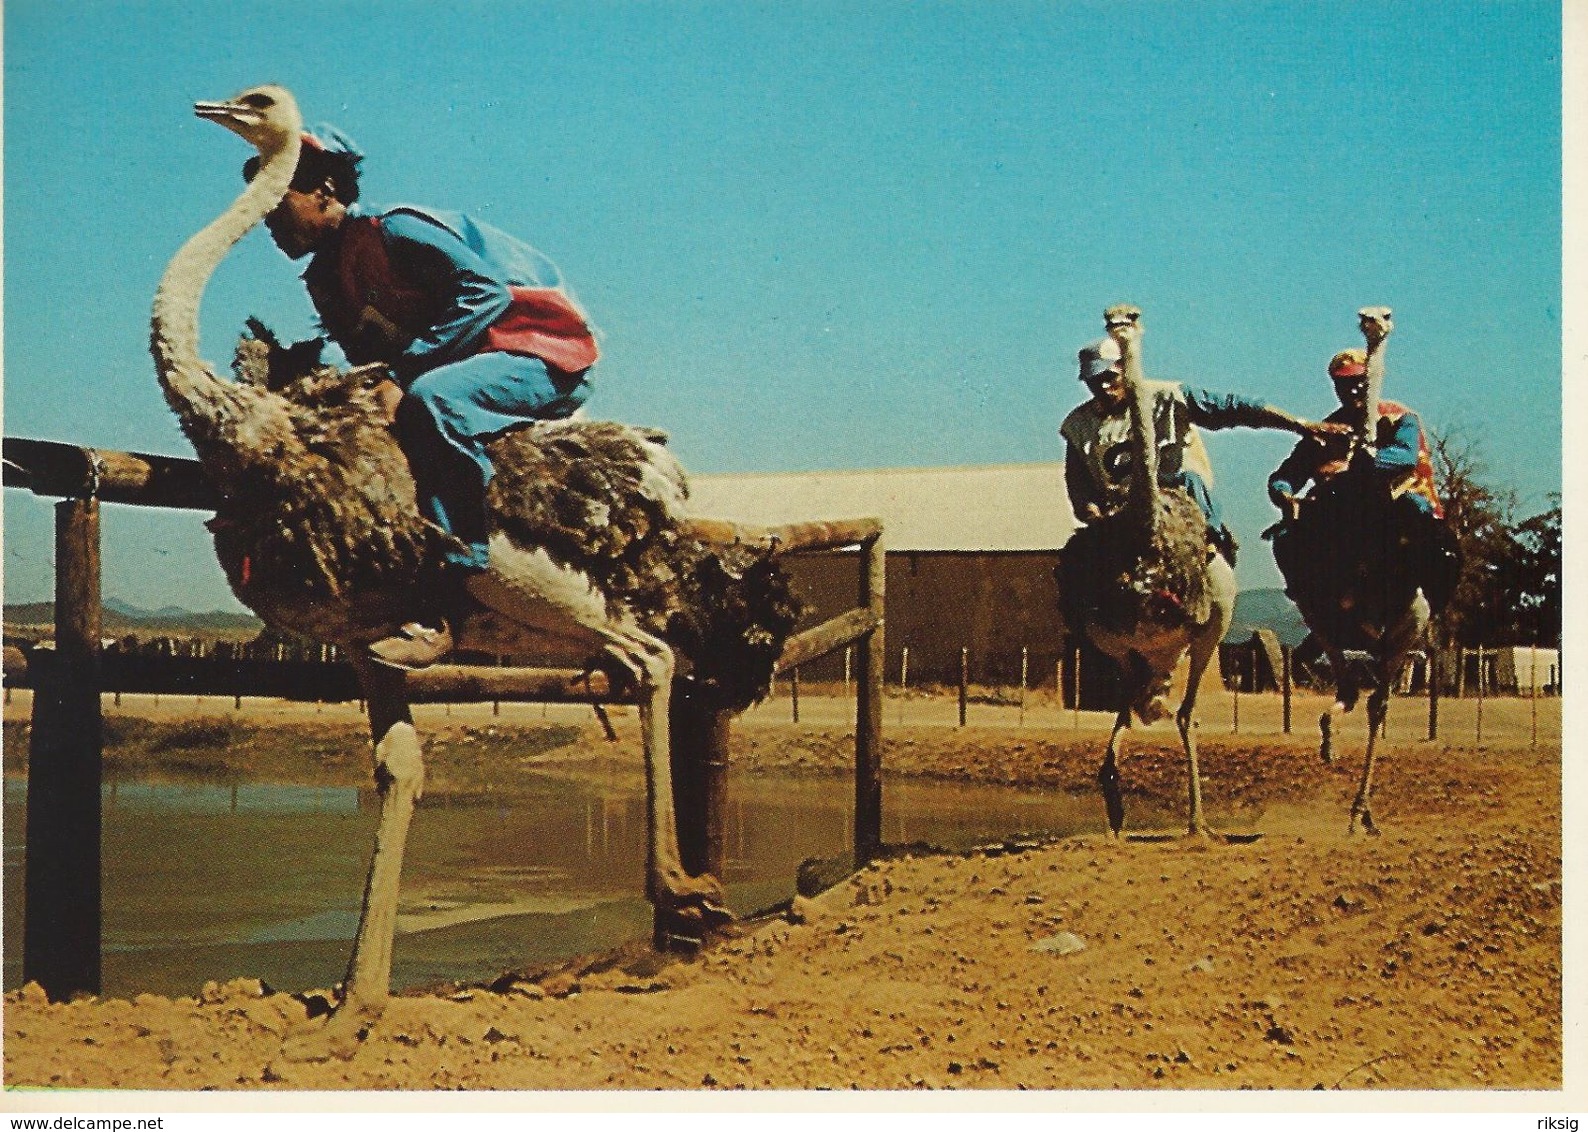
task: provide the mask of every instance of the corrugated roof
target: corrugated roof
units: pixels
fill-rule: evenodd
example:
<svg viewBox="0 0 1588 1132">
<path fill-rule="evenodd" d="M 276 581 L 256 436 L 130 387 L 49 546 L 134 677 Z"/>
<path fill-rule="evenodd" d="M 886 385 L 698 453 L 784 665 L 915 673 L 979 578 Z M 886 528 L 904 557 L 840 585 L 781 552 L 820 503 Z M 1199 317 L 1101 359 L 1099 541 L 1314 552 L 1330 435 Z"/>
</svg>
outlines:
<svg viewBox="0 0 1588 1132">
<path fill-rule="evenodd" d="M 1052 551 L 1063 545 L 1076 525 L 1066 494 L 1062 462 L 1005 465 L 709 475 L 691 475 L 691 510 L 697 515 L 763 525 L 825 519 L 876 517 L 884 522 L 884 542 L 890 551 Z"/>
</svg>

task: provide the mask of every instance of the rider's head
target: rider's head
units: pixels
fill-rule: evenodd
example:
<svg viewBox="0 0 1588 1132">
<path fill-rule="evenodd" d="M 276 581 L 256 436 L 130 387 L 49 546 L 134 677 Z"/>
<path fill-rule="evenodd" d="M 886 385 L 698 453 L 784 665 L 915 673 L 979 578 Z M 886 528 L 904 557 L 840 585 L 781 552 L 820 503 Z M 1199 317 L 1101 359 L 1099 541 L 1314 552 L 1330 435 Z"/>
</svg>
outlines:
<svg viewBox="0 0 1588 1132">
<path fill-rule="evenodd" d="M 278 247 L 294 260 L 315 250 L 339 227 L 348 206 L 359 198 L 359 165 L 364 156 L 348 136 L 330 125 L 321 125 L 303 133 L 299 161 L 291 184 L 281 203 L 266 217 L 265 223 Z M 260 159 L 256 156 L 244 163 L 243 175 L 250 183 L 258 173 Z"/>
<path fill-rule="evenodd" d="M 1116 406 L 1124 402 L 1125 392 L 1122 371 L 1120 347 L 1114 339 L 1106 337 L 1079 350 L 1079 377 L 1088 387 L 1097 401 L 1108 406 Z"/>
<path fill-rule="evenodd" d="M 1365 408 L 1367 389 L 1366 366 L 1366 354 L 1361 348 L 1350 348 L 1337 353 L 1330 361 L 1328 371 L 1333 380 L 1337 397 L 1343 407 L 1355 409 Z"/>
</svg>

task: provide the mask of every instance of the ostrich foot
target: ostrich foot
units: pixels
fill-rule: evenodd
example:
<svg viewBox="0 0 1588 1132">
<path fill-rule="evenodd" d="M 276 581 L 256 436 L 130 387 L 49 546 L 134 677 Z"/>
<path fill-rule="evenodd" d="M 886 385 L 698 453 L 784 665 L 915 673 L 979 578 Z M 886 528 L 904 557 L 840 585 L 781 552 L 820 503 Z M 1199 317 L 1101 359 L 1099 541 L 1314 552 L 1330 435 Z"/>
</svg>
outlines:
<svg viewBox="0 0 1588 1132">
<path fill-rule="evenodd" d="M 1169 716 L 1172 712 L 1166 692 L 1149 693 L 1138 699 L 1135 709 L 1137 715 L 1145 725 L 1150 725 Z"/>
<path fill-rule="evenodd" d="M 1098 781 L 1103 797 L 1111 834 L 1116 839 L 1120 837 L 1124 819 L 1122 793 L 1120 789 L 1120 777 L 1116 766 L 1106 763 L 1098 772 Z"/>
<path fill-rule="evenodd" d="M 309 1019 L 307 1023 L 289 1033 L 283 1044 L 283 1056 L 288 1062 L 319 1062 L 334 1059 L 349 1060 L 356 1054 L 383 1012 L 381 1006 L 363 1002 L 343 1002 L 328 1015 Z"/>
<path fill-rule="evenodd" d="M 1322 762 L 1327 765 L 1332 764 L 1332 715 L 1330 711 L 1326 711 L 1319 716 L 1319 725 L 1321 737 L 1320 751 L 1319 751 Z"/>
<path fill-rule="evenodd" d="M 1353 835 L 1357 832 L 1359 824 L 1363 833 L 1368 836 L 1380 836 L 1380 831 L 1373 820 L 1369 806 L 1360 799 L 1353 803 L 1349 833 Z"/>
<path fill-rule="evenodd" d="M 698 932 L 722 927 L 736 919 L 727 905 L 722 884 L 713 875 L 690 876 L 680 871 L 667 870 L 659 877 L 651 898 L 659 914 L 665 921 L 679 926 L 681 930 L 691 928 Z"/>
</svg>

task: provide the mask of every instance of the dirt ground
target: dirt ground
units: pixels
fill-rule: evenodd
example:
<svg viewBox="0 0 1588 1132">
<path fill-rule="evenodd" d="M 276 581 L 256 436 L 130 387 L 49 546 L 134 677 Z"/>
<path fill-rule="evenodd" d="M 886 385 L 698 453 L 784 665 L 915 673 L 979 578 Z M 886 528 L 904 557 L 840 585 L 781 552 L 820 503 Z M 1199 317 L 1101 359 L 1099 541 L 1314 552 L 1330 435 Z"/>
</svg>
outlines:
<svg viewBox="0 0 1588 1132">
<path fill-rule="evenodd" d="M 1481 747 L 1453 724 L 1439 743 L 1418 740 L 1414 726 L 1393 730 L 1379 769 L 1374 810 L 1382 836 L 1347 836 L 1347 816 L 1359 773 L 1363 722 L 1352 716 L 1336 763 L 1324 766 L 1299 722 L 1296 735 L 1231 735 L 1204 721 L 1201 773 L 1212 820 L 1262 834 L 1256 841 L 1080 837 L 1049 843 L 1002 843 L 964 854 L 905 849 L 690 958 L 658 957 L 641 945 L 544 971 L 506 972 L 493 985 L 398 996 L 348 1060 L 294 1061 L 283 1049 L 287 1035 L 312 1026 L 329 990 L 267 989 L 245 971 L 193 999 L 84 1000 L 51 1005 L 34 985 L 4 998 L 4 1082 L 9 1088 L 173 1090 L 1022 1089 L 1097 1090 L 1559 1090 L 1563 1083 L 1561 770 L 1558 701 L 1550 701 L 1543 742 L 1533 742 L 1529 704 L 1495 702 Z M 974 716 L 970 727 L 942 726 L 952 699 L 911 719 L 885 712 L 884 773 L 1015 784 L 1092 796 L 1104 732 L 1056 711 Z M 838 707 L 827 722 L 788 723 L 788 704 L 771 704 L 736 727 L 733 760 L 746 766 L 842 774 L 853 753 Z M 1123 766 L 1127 807 L 1184 799 L 1184 770 L 1171 724 L 1132 733 Z M 490 706 L 432 717 L 435 790 L 491 772 L 476 761 L 485 744 L 448 741 L 482 733 Z M 295 709 L 299 721 L 337 731 L 357 726 L 349 709 Z M 499 731 L 543 726 L 525 710 L 488 720 Z M 359 773 L 321 760 L 299 770 L 307 778 Z"/>
</svg>

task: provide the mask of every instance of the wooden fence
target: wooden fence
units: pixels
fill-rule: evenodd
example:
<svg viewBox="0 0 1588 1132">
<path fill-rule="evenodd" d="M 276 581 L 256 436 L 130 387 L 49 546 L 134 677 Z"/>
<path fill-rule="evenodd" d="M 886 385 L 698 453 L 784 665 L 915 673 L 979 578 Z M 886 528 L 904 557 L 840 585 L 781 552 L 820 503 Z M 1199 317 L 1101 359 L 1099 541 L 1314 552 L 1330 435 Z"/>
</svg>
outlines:
<svg viewBox="0 0 1588 1132">
<path fill-rule="evenodd" d="M 23 979 L 38 982 L 55 1001 L 101 988 L 101 809 L 103 730 L 100 695 L 109 687 L 202 694 L 204 681 L 221 681 L 220 695 L 276 695 L 285 687 L 300 687 L 304 672 L 277 661 L 239 659 L 224 667 L 210 661 L 189 671 L 122 668 L 122 658 L 103 649 L 100 577 L 100 503 L 213 511 L 216 497 L 196 461 L 9 437 L 4 439 L 4 485 L 63 500 L 56 505 L 54 639 L 52 648 L 5 649 L 7 680 L 22 677 L 34 690 L 28 773 Z M 764 527 L 694 519 L 693 534 L 711 541 L 769 543 L 780 555 L 855 550 L 859 568 L 856 607 L 787 640 L 777 667 L 780 673 L 850 645 L 858 650 L 855 765 L 854 861 L 857 868 L 876 854 L 881 844 L 881 710 L 885 560 L 880 521 L 862 519 Z M 724 876 L 726 792 L 730 714 L 693 701 L 682 682 L 673 691 L 671 739 L 681 855 L 690 871 Z M 413 702 L 632 702 L 633 696 L 609 687 L 605 675 L 578 670 L 450 664 L 407 675 L 408 692 Z M 350 666 L 312 664 L 317 679 L 340 672 L 322 698 L 351 699 L 358 695 Z M 658 944 L 672 943 L 657 917 Z"/>
</svg>

